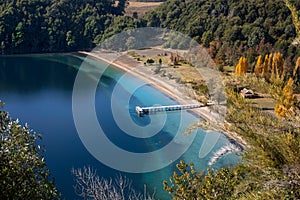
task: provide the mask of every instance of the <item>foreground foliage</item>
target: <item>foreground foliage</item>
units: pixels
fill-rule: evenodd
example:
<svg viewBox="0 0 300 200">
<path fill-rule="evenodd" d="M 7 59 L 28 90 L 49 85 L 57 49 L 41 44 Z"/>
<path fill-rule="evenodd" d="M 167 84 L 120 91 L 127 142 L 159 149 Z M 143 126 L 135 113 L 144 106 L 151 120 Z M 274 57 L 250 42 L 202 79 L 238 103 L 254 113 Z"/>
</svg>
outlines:
<svg viewBox="0 0 300 200">
<path fill-rule="evenodd" d="M 239 172 L 224 168 L 217 171 L 209 169 L 206 175 L 204 175 L 204 172 L 197 172 L 194 168 L 192 163 L 189 165 L 184 162 L 185 161 L 181 161 L 177 166 L 179 172 L 174 172 L 174 176 L 170 178 L 170 184 L 166 181 L 163 182 L 165 190 L 172 194 L 174 200 L 191 199 L 225 199 L 225 197 L 233 195 L 234 190 L 234 186 L 239 182 L 241 178 Z"/>
<path fill-rule="evenodd" d="M 0 113 L 0 183 L 0 193 L 1 199 L 55 199 L 59 197 L 58 192 L 52 181 L 49 181 L 49 171 L 46 167 L 46 164 L 41 154 L 41 149 L 35 144 L 38 136 L 30 130 L 27 125 L 23 126 L 19 124 L 17 120 L 12 120 L 7 112 L 1 110 Z"/>
<path fill-rule="evenodd" d="M 193 165 L 190 166 L 183 162 L 177 165 L 178 171 L 174 173 L 169 182 L 164 181 L 165 189 L 176 199 L 299 199 L 300 197 L 300 125 L 300 112 L 299 103 L 293 104 L 293 112 L 285 113 L 285 117 L 276 117 L 274 113 L 262 109 L 254 106 L 251 101 L 243 98 L 237 92 L 232 89 L 227 89 L 228 101 L 228 114 L 226 119 L 229 123 L 225 127 L 226 131 L 234 132 L 243 137 L 249 147 L 244 150 L 242 163 L 232 168 L 225 168 L 218 171 L 210 170 L 205 174 L 197 172 L 193 169 Z M 270 93 L 274 98 L 281 97 L 282 94 L 291 95 L 289 88 L 292 83 L 291 78 L 279 87 L 267 81 L 252 75 L 241 77 L 236 77 L 238 84 L 243 85 L 247 84 L 257 91 Z"/>
</svg>

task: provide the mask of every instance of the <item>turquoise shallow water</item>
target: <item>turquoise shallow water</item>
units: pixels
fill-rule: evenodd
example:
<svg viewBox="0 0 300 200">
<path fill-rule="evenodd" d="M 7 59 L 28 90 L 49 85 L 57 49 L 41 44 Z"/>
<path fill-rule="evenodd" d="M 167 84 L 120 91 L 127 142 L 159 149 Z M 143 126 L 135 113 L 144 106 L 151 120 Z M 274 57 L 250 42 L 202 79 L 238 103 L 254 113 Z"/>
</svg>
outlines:
<svg viewBox="0 0 300 200">
<path fill-rule="evenodd" d="M 15 118 L 19 118 L 22 123 L 27 122 L 36 132 L 41 133 L 43 138 L 42 143 L 46 149 L 45 155 L 48 166 L 57 185 L 63 196 L 67 199 L 77 199 L 73 189 L 74 181 L 71 172 L 71 168 L 81 168 L 85 166 L 91 166 L 98 171 L 98 175 L 106 178 L 115 177 L 121 174 L 131 179 L 135 188 L 142 191 L 145 183 L 150 191 L 156 190 L 157 196 L 161 199 L 170 199 L 169 195 L 162 190 L 162 181 L 171 177 L 180 158 L 188 162 L 194 162 L 197 170 L 205 170 L 214 151 L 229 143 L 228 139 L 223 135 L 213 132 L 206 132 L 202 130 L 196 130 L 189 136 L 183 134 L 175 141 L 179 148 L 189 141 L 189 138 L 195 136 L 190 147 L 179 159 L 168 166 L 156 171 L 145 173 L 127 173 L 116 170 L 101 163 L 91 155 L 82 143 L 75 127 L 72 114 L 72 90 L 77 71 L 85 58 L 79 54 L 47 54 L 42 55 L 0 56 L 0 99 L 6 103 L 5 108 Z M 151 86 L 132 76 L 120 79 L 125 73 L 118 69 L 109 67 L 102 76 L 95 95 L 95 109 L 99 123 L 108 138 L 115 145 L 130 152 L 141 153 L 154 152 L 171 143 L 178 132 L 182 133 L 193 123 L 198 121 L 199 117 L 190 112 L 171 112 L 167 114 L 165 123 L 161 124 L 162 128 L 156 135 L 145 137 L 156 128 L 152 127 L 138 134 L 144 135 L 145 138 L 134 137 L 124 132 L 117 124 L 111 111 L 111 98 L 112 92 L 117 85 L 120 89 L 117 95 L 117 106 L 121 107 L 118 118 L 129 115 L 138 126 L 146 126 L 152 123 L 150 117 L 146 116 L 141 118 L 137 116 L 134 109 L 136 105 L 145 106 L 151 106 L 157 104 L 165 105 L 176 104 L 176 101 Z M 207 133 L 211 138 L 218 138 L 217 143 L 209 153 L 204 157 L 199 158 L 199 151 Z M 158 155 L 154 158 L 149 158 L 149 162 L 135 163 L 141 168 L 146 167 L 154 160 L 158 164 L 167 160 L 179 149 L 175 149 Z M 241 160 L 236 154 L 230 154 L 216 162 L 215 168 L 233 165 Z M 102 69 L 105 64 L 88 58 L 89 64 Z M 143 85 L 134 92 L 129 94 L 130 88 L 138 84 Z M 127 94 L 131 96 L 129 103 L 124 98 Z M 156 114 L 156 118 L 163 119 L 163 114 Z M 118 159 L 116 154 L 112 159 Z"/>
</svg>

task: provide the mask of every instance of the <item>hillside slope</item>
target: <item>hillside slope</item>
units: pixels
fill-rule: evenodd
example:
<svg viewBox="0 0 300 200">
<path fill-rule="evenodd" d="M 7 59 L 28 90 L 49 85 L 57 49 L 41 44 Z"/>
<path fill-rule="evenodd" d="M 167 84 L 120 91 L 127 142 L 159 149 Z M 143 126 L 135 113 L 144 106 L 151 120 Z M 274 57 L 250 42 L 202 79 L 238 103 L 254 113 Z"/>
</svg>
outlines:
<svg viewBox="0 0 300 200">
<path fill-rule="evenodd" d="M 208 1 L 204 0 L 194 1 L 172 0 L 166 2 L 155 10 L 145 15 L 144 19 L 147 26 L 156 26 L 165 27 L 183 32 L 189 35 L 205 46 L 210 49 L 211 56 L 220 64 L 231 65 L 236 62 L 241 55 L 247 54 L 249 60 L 253 62 L 258 54 L 265 54 L 271 51 L 279 51 L 285 54 L 292 62 L 299 54 L 299 48 L 291 44 L 296 36 L 296 32 L 290 11 L 283 0 L 257 0 L 253 1 L 243 0 L 239 1 L 229 0 L 222 0 Z M 300 1 L 293 0 L 292 3 L 300 11 Z"/>
</svg>

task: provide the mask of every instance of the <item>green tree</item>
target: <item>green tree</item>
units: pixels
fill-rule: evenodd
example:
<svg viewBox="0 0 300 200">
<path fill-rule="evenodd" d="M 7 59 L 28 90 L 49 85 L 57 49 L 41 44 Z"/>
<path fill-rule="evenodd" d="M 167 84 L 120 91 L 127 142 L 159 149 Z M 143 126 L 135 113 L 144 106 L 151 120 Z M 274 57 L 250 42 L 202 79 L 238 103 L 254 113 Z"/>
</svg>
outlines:
<svg viewBox="0 0 300 200">
<path fill-rule="evenodd" d="M 75 44 L 75 36 L 72 35 L 72 31 L 68 31 L 66 34 L 66 40 L 67 44 L 69 47 L 73 47 Z"/>
<path fill-rule="evenodd" d="M 181 160 L 179 164 L 177 164 L 177 168 L 179 172 L 174 172 L 173 177 L 170 178 L 170 182 L 164 181 L 164 189 L 173 195 L 173 200 L 179 200 L 186 199 L 193 200 L 204 199 L 202 200 L 213 199 L 220 200 L 229 199 L 233 194 L 235 186 L 239 183 L 241 177 L 238 171 L 223 168 L 218 171 L 209 168 L 207 174 L 204 174 L 204 172 L 197 172 L 194 168 L 194 166 L 191 162 L 190 166 Z"/>
<path fill-rule="evenodd" d="M 253 48 L 254 47 L 255 47 L 260 44 L 260 42 L 264 40 L 265 38 L 264 30 L 261 28 L 255 28 L 253 31 L 252 29 L 249 37 L 248 40 L 248 46 Z"/>
<path fill-rule="evenodd" d="M 234 25 L 234 26 L 229 28 L 229 27 L 225 30 L 224 35 L 224 39 L 231 44 L 233 44 L 238 40 L 240 40 L 242 35 L 240 26 Z"/>
<path fill-rule="evenodd" d="M 131 36 L 127 38 L 125 44 L 128 50 L 133 49 L 135 47 L 136 43 L 136 38 L 132 36 Z"/>
<path fill-rule="evenodd" d="M 12 120 L 6 111 L 1 110 L 0 113 L 0 176 L 0 193 L 1 199 L 54 199 L 59 197 L 58 192 L 54 185 L 54 181 L 49 181 L 49 171 L 46 167 L 45 161 L 41 153 L 41 149 L 36 143 L 39 136 L 35 133 L 31 131 L 27 125 L 23 126 L 19 124 L 18 120 Z"/>
<path fill-rule="evenodd" d="M 15 29 L 16 32 L 14 33 L 12 37 L 13 37 L 12 40 L 15 46 L 16 47 L 17 47 L 21 46 L 24 42 L 24 27 L 22 22 L 21 23 L 20 21 Z"/>
<path fill-rule="evenodd" d="M 213 35 L 211 31 L 206 31 L 202 36 L 201 41 L 203 45 L 207 48 L 209 47 L 210 43 L 213 39 Z"/>
</svg>

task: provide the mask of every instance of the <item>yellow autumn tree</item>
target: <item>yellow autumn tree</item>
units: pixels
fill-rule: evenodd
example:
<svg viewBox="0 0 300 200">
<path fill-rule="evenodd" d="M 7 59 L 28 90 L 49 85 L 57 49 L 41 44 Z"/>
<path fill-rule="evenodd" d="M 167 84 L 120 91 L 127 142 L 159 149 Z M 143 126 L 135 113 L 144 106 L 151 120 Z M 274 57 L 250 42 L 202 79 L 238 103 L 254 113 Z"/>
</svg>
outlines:
<svg viewBox="0 0 300 200">
<path fill-rule="evenodd" d="M 269 54 L 269 57 L 267 65 L 268 72 L 269 74 L 272 70 L 272 64 L 273 58 L 273 54 L 271 54 L 273 53 Z"/>
<path fill-rule="evenodd" d="M 273 55 L 272 65 L 271 72 L 271 73 L 277 75 L 281 76 L 283 72 L 284 64 L 284 57 L 282 53 L 278 52 Z"/>
<path fill-rule="evenodd" d="M 264 61 L 262 61 L 262 56 L 259 56 L 255 67 L 254 72 L 256 75 L 260 75 L 265 78 L 269 80 L 272 76 L 275 77 L 282 77 L 284 69 L 284 64 L 285 62 L 283 54 L 279 52 L 277 52 L 277 53 L 265 55 Z"/>
<path fill-rule="evenodd" d="M 243 75 L 244 73 L 245 75 L 248 69 L 248 65 L 247 60 L 245 57 L 241 57 L 235 68 L 235 74 L 239 76 Z"/>
<path fill-rule="evenodd" d="M 279 101 L 275 107 L 275 110 L 276 116 L 286 118 L 292 114 L 292 109 L 296 104 L 296 99 L 294 93 L 293 95 L 294 89 L 294 80 L 291 78 L 290 78 L 285 86 L 284 86 L 281 97 L 280 97 Z"/>
<path fill-rule="evenodd" d="M 263 69 L 262 55 L 259 55 L 259 56 L 256 63 L 254 70 L 254 72 L 257 76 L 262 75 Z"/>
<path fill-rule="evenodd" d="M 264 64 L 263 62 L 262 76 L 265 77 L 265 76 L 268 72 L 268 67 L 269 59 L 269 55 L 267 55 L 269 54 L 265 55 Z"/>
<path fill-rule="evenodd" d="M 294 77 L 299 76 L 300 70 L 300 58 L 299 56 L 296 62 L 295 69 L 294 67 L 293 75 Z"/>
</svg>

